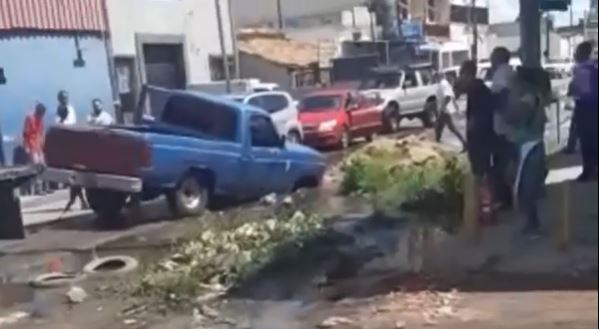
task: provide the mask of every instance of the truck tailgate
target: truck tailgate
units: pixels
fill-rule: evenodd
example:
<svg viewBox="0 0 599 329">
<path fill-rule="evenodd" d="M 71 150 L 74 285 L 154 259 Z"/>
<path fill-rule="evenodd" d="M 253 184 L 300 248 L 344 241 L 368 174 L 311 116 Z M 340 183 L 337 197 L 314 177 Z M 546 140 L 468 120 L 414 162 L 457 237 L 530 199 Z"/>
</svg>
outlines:
<svg viewBox="0 0 599 329">
<path fill-rule="evenodd" d="M 45 151 L 46 163 L 49 167 L 126 176 L 138 176 L 140 167 L 147 167 L 150 161 L 148 147 L 146 142 L 141 134 L 121 128 L 80 126 L 58 126 L 50 129 L 46 136 Z"/>
</svg>

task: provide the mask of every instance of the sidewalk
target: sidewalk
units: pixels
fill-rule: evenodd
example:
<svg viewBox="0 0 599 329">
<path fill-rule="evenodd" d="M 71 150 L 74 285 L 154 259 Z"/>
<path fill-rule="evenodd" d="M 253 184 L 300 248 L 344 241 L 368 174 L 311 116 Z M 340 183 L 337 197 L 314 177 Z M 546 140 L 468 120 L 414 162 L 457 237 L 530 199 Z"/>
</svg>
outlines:
<svg viewBox="0 0 599 329">
<path fill-rule="evenodd" d="M 69 190 L 60 190 L 51 194 L 40 196 L 27 196 L 21 197 L 21 204 L 24 226 L 28 227 L 36 225 L 47 224 L 60 220 L 75 217 L 90 212 L 88 211 L 80 211 L 78 202 L 73 206 L 73 211 L 63 214 L 63 211 L 69 199 Z"/>
<path fill-rule="evenodd" d="M 482 228 L 479 237 L 473 240 L 461 238 L 452 239 L 436 249 L 436 254 L 432 255 L 432 262 L 439 271 L 450 269 L 476 273 L 499 273 L 528 276 L 551 277 L 575 277 L 597 272 L 598 258 L 598 187 L 597 182 L 582 184 L 573 182 L 582 171 L 578 156 L 568 156 L 556 153 L 550 160 L 550 171 L 547 181 L 547 194 L 540 207 L 543 230 L 542 236 L 538 239 L 531 240 L 521 234 L 524 220 L 517 214 L 513 212 L 502 213 L 499 217 L 499 226 Z"/>
</svg>

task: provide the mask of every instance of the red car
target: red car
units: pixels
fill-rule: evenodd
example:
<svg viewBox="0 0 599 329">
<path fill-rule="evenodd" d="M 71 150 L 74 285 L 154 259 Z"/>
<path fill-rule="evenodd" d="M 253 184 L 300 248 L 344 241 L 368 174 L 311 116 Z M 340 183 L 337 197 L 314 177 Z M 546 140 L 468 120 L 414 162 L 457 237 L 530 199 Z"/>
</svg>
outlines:
<svg viewBox="0 0 599 329">
<path fill-rule="evenodd" d="M 305 96 L 299 106 L 300 119 L 304 132 L 304 143 L 314 147 L 334 147 L 347 148 L 355 138 L 364 138 L 370 140 L 383 130 L 382 113 L 379 105 L 382 103 L 376 94 L 363 94 L 350 90 L 322 90 Z"/>
</svg>

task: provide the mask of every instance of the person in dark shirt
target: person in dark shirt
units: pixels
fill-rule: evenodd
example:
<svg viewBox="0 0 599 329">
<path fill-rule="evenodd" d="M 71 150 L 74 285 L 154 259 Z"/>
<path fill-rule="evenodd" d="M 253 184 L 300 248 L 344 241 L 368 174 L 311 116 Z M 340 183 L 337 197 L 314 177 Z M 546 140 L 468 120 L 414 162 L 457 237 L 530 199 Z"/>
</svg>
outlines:
<svg viewBox="0 0 599 329">
<path fill-rule="evenodd" d="M 460 70 L 460 77 L 456 88 L 460 94 L 467 94 L 467 108 L 466 112 L 467 124 L 467 129 L 466 133 L 467 137 L 468 154 L 473 174 L 479 178 L 486 178 L 491 174 L 492 156 L 492 146 L 495 138 L 493 122 L 493 111 L 491 106 L 493 97 L 491 91 L 485 84 L 483 80 L 477 78 L 477 64 L 473 61 L 465 61 Z"/>
</svg>

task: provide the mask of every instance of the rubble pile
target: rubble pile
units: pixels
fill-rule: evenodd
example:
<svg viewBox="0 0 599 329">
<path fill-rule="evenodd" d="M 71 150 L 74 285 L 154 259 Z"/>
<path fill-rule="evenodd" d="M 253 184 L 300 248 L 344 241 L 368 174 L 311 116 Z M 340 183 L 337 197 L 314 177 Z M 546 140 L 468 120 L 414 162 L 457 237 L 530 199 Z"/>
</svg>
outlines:
<svg viewBox="0 0 599 329">
<path fill-rule="evenodd" d="M 206 229 L 197 236 L 186 241 L 176 248 L 173 254 L 148 270 L 143 277 L 137 289 L 137 293 L 144 296 L 161 298 L 172 304 L 185 304 L 203 295 L 214 294 L 215 290 L 223 292 L 234 286 L 243 278 L 264 265 L 273 258 L 280 247 L 295 243 L 299 243 L 317 234 L 323 226 L 323 220 L 317 216 L 308 216 L 299 211 L 288 218 L 276 218 L 265 220 L 254 220 L 229 229 Z"/>
</svg>

